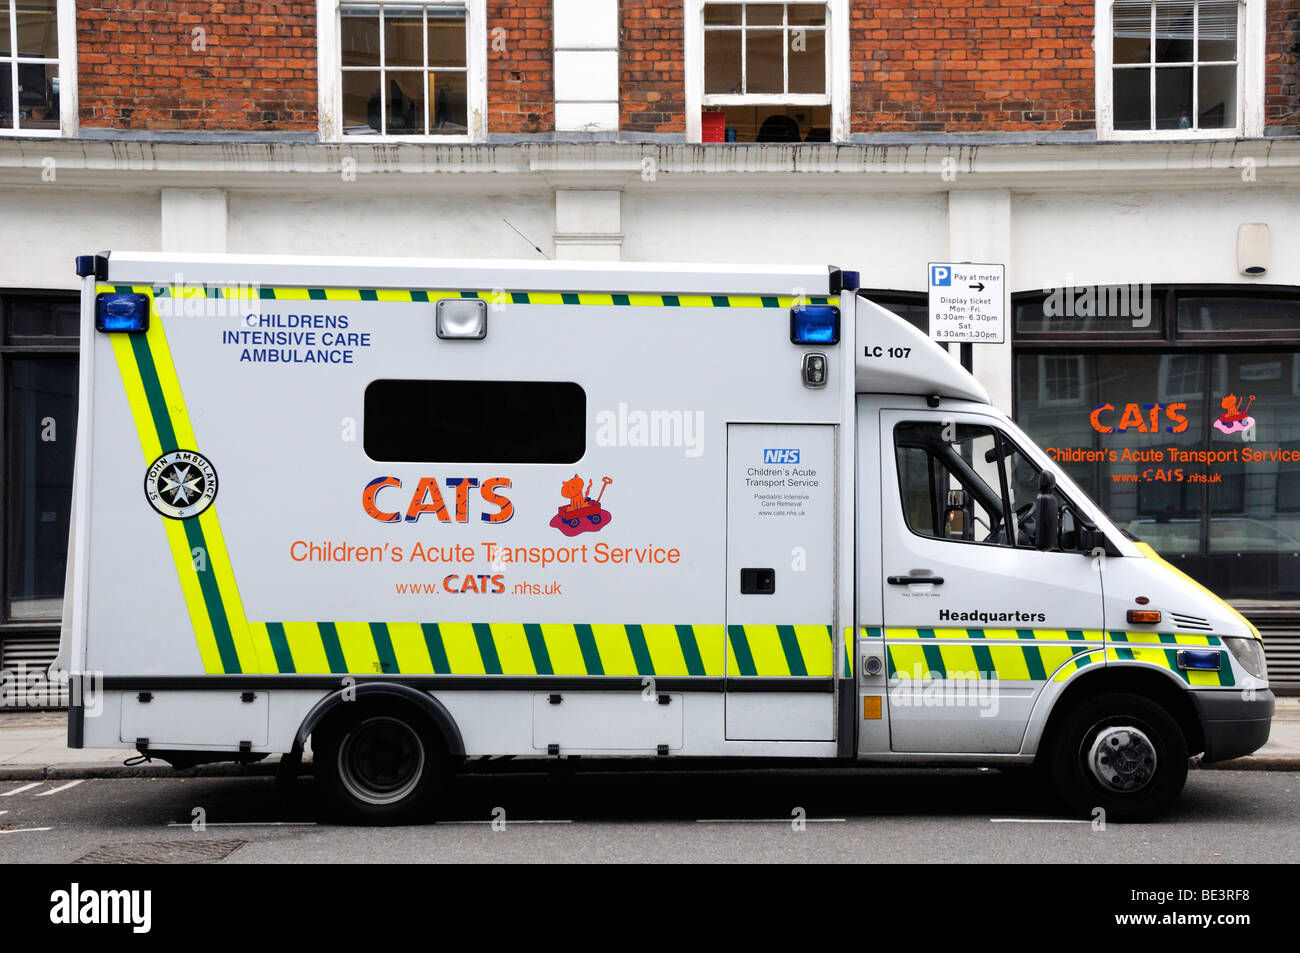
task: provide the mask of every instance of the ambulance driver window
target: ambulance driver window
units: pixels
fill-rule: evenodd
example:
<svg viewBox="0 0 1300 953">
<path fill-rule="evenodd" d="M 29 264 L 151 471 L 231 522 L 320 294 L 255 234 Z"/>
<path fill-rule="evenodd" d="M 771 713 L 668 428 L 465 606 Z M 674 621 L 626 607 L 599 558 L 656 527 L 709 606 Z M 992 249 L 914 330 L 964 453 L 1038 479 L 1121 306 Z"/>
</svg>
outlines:
<svg viewBox="0 0 1300 953">
<path fill-rule="evenodd" d="M 581 385 L 569 382 L 418 380 L 375 380 L 366 389 L 364 403 L 364 450 L 375 461 L 458 463 L 575 463 L 585 454 L 586 397 Z"/>
<path fill-rule="evenodd" d="M 1015 447 L 993 429 L 969 424 L 909 423 L 898 425 L 893 434 L 898 456 L 898 481 L 906 523 L 913 532 L 941 540 L 994 543 L 1005 547 L 1013 539 L 1023 546 L 1032 544 L 1032 537 L 1024 522 L 1034 506 L 1034 494 L 1018 485 L 1018 494 L 1024 494 L 1024 502 L 1011 503 L 1008 468 L 1013 469 L 1016 484 L 1035 485 L 1037 473 L 1022 472 L 1023 459 Z M 1009 517 L 1011 532 L 1005 527 Z"/>
</svg>

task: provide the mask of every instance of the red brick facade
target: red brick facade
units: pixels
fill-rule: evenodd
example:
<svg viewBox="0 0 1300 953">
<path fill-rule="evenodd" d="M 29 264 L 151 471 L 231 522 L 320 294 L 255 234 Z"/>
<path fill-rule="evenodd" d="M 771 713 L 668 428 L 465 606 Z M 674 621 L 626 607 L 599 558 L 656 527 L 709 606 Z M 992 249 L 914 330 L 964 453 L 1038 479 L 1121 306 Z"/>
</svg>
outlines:
<svg viewBox="0 0 1300 953">
<path fill-rule="evenodd" d="M 680 133 L 685 131 L 684 6 L 681 1 L 665 3 L 661 0 L 620 0 L 620 130 L 631 132 Z"/>
<path fill-rule="evenodd" d="M 545 0 L 488 1 L 487 6 L 487 132 L 510 134 L 546 133 L 554 130 L 553 34 L 551 4 Z"/>
<path fill-rule="evenodd" d="M 1265 124 L 1270 126 L 1295 128 L 1300 121 L 1300 0 L 1273 0 L 1268 5 L 1265 47 Z"/>
<path fill-rule="evenodd" d="M 1095 8 L 1091 0 L 1046 6 L 1011 0 L 974 4 L 964 0 L 879 0 L 870 4 L 852 3 L 850 15 L 851 132 L 959 132 L 1033 130 L 1087 130 L 1095 127 L 1094 55 L 1091 48 Z"/>
<path fill-rule="evenodd" d="M 81 126 L 152 130 L 312 132 L 317 129 L 316 6 L 313 0 L 229 0 L 220 3 L 195 0 L 77 0 L 77 25 L 80 119 Z"/>
</svg>

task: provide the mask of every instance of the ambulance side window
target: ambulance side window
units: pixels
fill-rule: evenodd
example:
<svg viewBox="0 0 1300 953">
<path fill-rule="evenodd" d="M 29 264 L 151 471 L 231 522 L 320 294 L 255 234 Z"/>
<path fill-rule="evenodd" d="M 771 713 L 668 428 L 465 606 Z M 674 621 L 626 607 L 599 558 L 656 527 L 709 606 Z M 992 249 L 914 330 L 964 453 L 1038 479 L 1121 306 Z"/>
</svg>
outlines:
<svg viewBox="0 0 1300 953">
<path fill-rule="evenodd" d="M 1012 526 L 1017 526 L 1013 507 L 1009 506 L 1003 437 L 991 428 L 967 424 L 920 422 L 900 423 L 894 430 L 902 510 L 909 529 L 916 534 L 938 539 L 1002 545 L 1021 534 L 1005 529 L 1004 513 L 1011 513 Z"/>
</svg>

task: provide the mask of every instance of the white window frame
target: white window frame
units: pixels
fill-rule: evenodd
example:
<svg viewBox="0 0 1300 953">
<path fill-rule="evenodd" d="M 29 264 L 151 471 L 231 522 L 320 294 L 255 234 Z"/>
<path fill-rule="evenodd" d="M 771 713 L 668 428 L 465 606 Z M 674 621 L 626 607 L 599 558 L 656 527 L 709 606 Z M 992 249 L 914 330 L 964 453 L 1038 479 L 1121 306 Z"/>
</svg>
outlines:
<svg viewBox="0 0 1300 953">
<path fill-rule="evenodd" d="M 0 0 L 0 14 L 8 19 L 11 38 L 15 48 L 10 60 L 15 66 L 20 63 L 55 63 L 58 69 L 60 110 L 58 129 L 15 128 L 12 124 L 0 127 L 0 136 L 46 138 L 75 137 L 79 128 L 78 116 L 76 34 L 76 0 L 57 0 L 56 7 L 58 46 L 58 56 L 53 59 L 17 56 L 17 45 L 15 0 Z M 11 94 L 15 118 L 18 111 L 17 88 L 17 68 L 11 70 Z"/>
<path fill-rule="evenodd" d="M 1238 105 L 1236 126 L 1216 129 L 1116 130 L 1114 126 L 1113 91 L 1113 11 L 1116 0 L 1096 0 L 1095 71 L 1097 134 L 1099 140 L 1164 140 L 1262 138 L 1264 133 L 1265 0 L 1238 0 L 1238 49 L 1237 53 Z"/>
<path fill-rule="evenodd" d="M 1075 406 L 1083 404 L 1086 384 L 1084 377 L 1085 371 L 1083 355 L 1068 355 L 1051 353 L 1038 355 L 1038 404 L 1042 407 L 1056 407 Z M 1062 398 L 1053 398 L 1049 396 L 1050 389 L 1047 374 L 1047 361 L 1061 361 L 1074 364 L 1077 383 L 1077 392 Z"/>
<path fill-rule="evenodd" d="M 342 70 L 340 10 L 343 0 L 317 0 L 318 46 L 318 132 L 321 140 L 334 142 L 457 143 L 485 141 L 486 135 L 487 92 L 486 76 L 487 60 L 486 0 L 458 0 L 466 6 L 467 58 L 466 66 L 467 118 L 468 133 L 462 135 L 345 135 L 343 131 L 342 102 Z M 382 0 L 386 5 L 401 6 L 400 0 Z M 410 5 L 421 5 L 413 0 Z"/>
<path fill-rule="evenodd" d="M 826 8 L 827 93 L 823 94 L 706 94 L 704 90 L 704 32 L 703 9 L 705 3 L 721 5 L 742 5 L 763 0 L 684 0 L 685 31 L 684 44 L 686 95 L 686 137 L 688 142 L 700 142 L 702 137 L 702 111 L 705 106 L 730 105 L 829 105 L 831 112 L 831 142 L 846 142 L 849 137 L 849 38 L 848 0 L 824 0 Z M 772 2 L 796 3 L 801 0 L 772 0 Z"/>
</svg>

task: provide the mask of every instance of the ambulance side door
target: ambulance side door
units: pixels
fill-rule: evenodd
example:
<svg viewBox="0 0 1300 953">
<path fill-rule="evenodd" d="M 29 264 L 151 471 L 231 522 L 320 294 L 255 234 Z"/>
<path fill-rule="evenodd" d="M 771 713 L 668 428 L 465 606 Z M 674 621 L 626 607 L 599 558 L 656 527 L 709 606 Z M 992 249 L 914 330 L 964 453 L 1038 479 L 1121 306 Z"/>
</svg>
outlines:
<svg viewBox="0 0 1300 953">
<path fill-rule="evenodd" d="M 919 410 L 880 410 L 882 596 L 891 747 L 900 752 L 1013 753 L 1019 751 L 1032 707 L 1045 686 L 1079 654 L 1102 645 L 1103 604 L 1099 561 L 1079 552 L 1045 552 L 1034 549 L 1033 516 L 1038 470 L 992 419 L 969 413 Z"/>
</svg>

